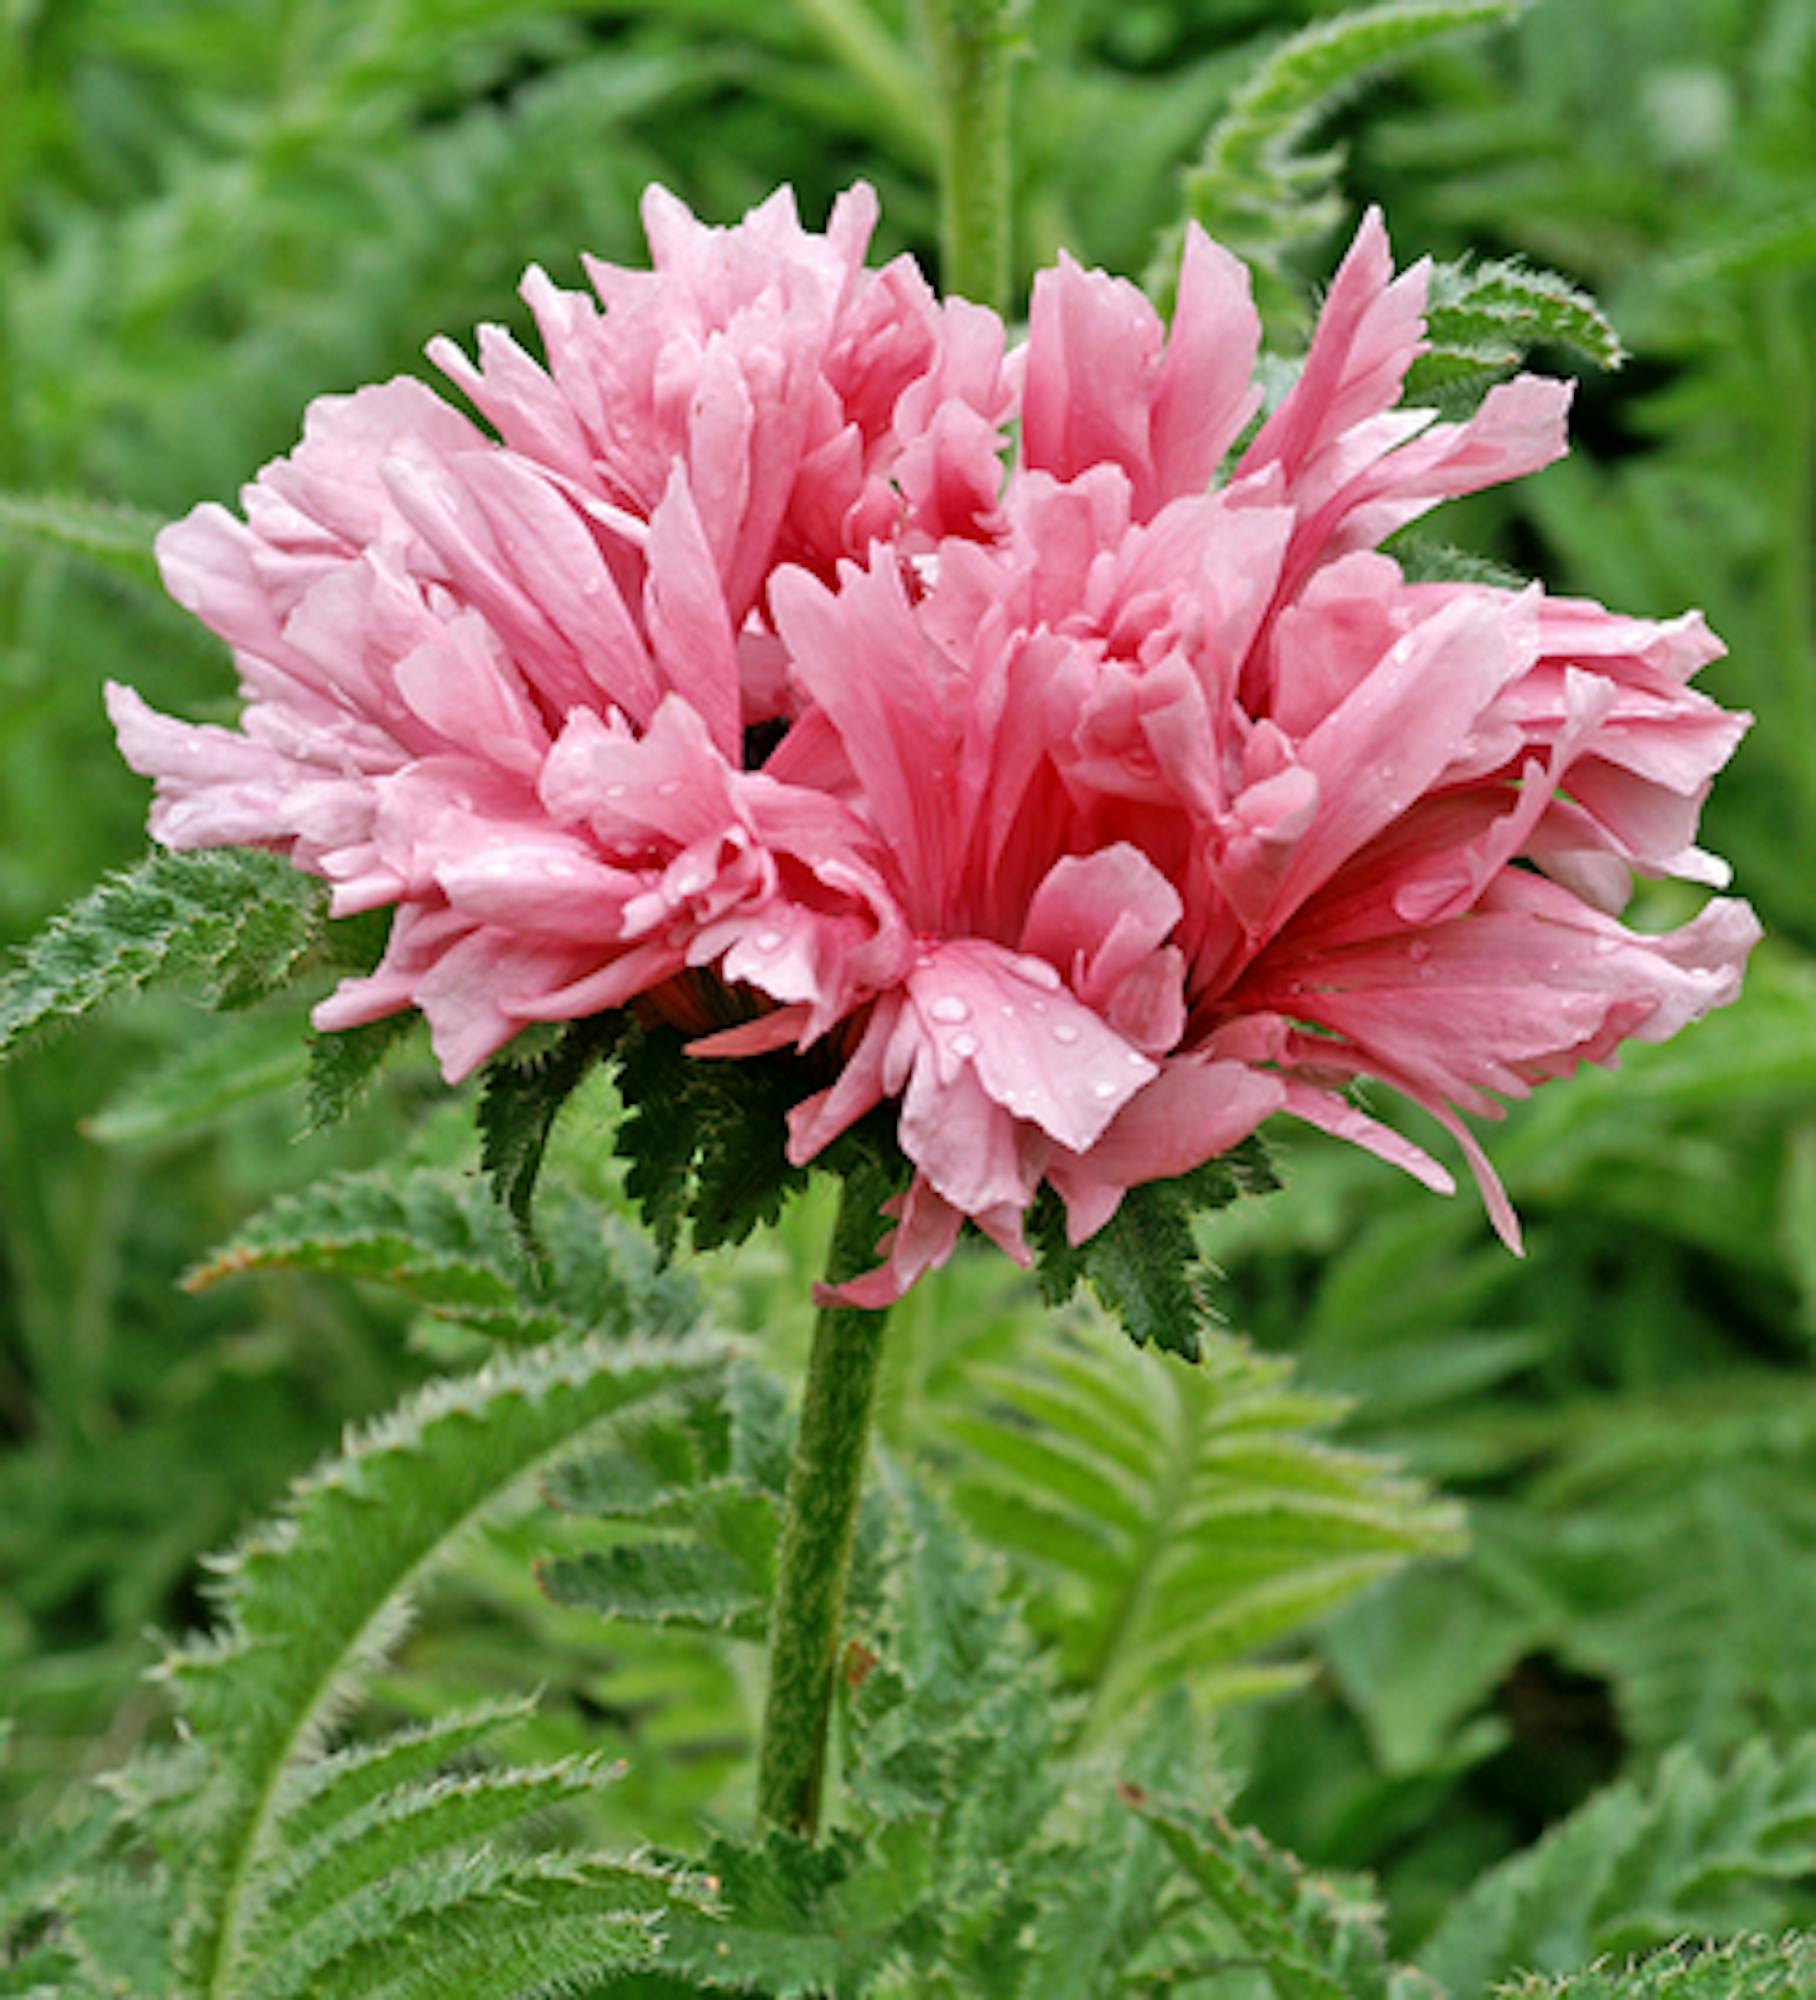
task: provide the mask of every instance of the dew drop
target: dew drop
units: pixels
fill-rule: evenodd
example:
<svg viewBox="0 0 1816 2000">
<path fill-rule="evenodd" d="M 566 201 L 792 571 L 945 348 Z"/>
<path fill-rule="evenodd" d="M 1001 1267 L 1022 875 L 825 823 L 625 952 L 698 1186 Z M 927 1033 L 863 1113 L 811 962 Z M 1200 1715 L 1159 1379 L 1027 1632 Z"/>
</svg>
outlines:
<svg viewBox="0 0 1816 2000">
<path fill-rule="evenodd" d="M 1032 1012 L 1038 1015 L 1045 1015 L 1048 1011 L 1048 1002 L 1037 998 L 1030 1003 Z"/>
<path fill-rule="evenodd" d="M 658 795 L 667 797 L 679 793 L 682 788 L 681 779 L 669 779 L 659 784 L 656 788 Z"/>
<path fill-rule="evenodd" d="M 1113 1081 L 1106 1079 L 1093 1084 L 1093 1095 L 1100 1100 L 1108 1100 L 1118 1094 L 1119 1086 Z"/>
<path fill-rule="evenodd" d="M 952 1037 L 949 1044 L 951 1051 L 960 1058 L 970 1058 L 978 1053 L 979 1043 L 977 1037 L 969 1032 L 961 1032 Z"/>
<path fill-rule="evenodd" d="M 1073 1023 L 1063 1021 L 1053 1025 L 1051 1032 L 1054 1040 L 1063 1045 L 1074 1045 L 1079 1039 L 1079 1030 Z"/>
<path fill-rule="evenodd" d="M 1408 944 L 1408 957 L 1415 963 L 1422 963 L 1430 957 L 1432 948 L 1428 941 L 1417 939 Z"/>
<path fill-rule="evenodd" d="M 936 998 L 929 1004 L 928 1013 L 933 1020 L 948 1024 L 963 1022 L 969 1018 L 970 1010 L 966 1002 L 955 995 L 946 994 Z"/>
<path fill-rule="evenodd" d="M 782 933 L 772 930 L 765 930 L 757 934 L 753 941 L 755 949 L 761 952 L 768 953 L 776 951 L 783 943 Z"/>
<path fill-rule="evenodd" d="M 606 785 L 604 789 L 604 796 L 611 800 L 624 797 L 629 792 L 629 786 L 623 782 L 613 782 Z"/>
<path fill-rule="evenodd" d="M 1130 1067 L 1144 1070 L 1149 1067 L 1148 1059 L 1135 1050 L 1129 1050 L 1126 1055 L 1126 1059 Z"/>
</svg>

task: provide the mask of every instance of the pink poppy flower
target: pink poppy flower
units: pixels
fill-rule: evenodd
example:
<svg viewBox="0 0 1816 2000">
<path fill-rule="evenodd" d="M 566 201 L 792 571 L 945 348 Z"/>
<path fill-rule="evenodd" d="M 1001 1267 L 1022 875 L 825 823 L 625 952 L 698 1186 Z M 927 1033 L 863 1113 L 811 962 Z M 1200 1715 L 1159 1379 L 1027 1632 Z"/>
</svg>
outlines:
<svg viewBox="0 0 1816 2000">
<path fill-rule="evenodd" d="M 707 229 L 658 188 L 644 202 L 656 269 L 644 274 L 588 263 L 604 312 L 533 270 L 525 285 L 550 358 L 547 374 L 499 328 L 482 329 L 478 369 L 445 340 L 430 351 L 500 432 L 495 440 L 410 378 L 313 404 L 300 446 L 244 489 L 245 520 L 207 504 L 158 539 L 168 588 L 233 647 L 246 705 L 240 733 L 159 718 L 129 688 L 108 689 L 126 759 L 158 782 L 153 836 L 176 848 L 236 842 L 276 847 L 333 884 L 336 914 L 395 903 L 405 911 L 382 966 L 323 1005 L 318 1025 L 340 1029 L 410 1004 L 422 1008 L 451 1080 L 552 1008 L 608 1005 L 731 949 L 737 935 L 791 942 L 741 956 L 732 975 L 782 1003 L 803 997 L 806 961 L 823 969 L 817 1019 L 835 1019 L 873 968 L 853 929 L 891 933 L 863 858 L 863 831 L 819 795 L 784 802 L 742 769 L 744 726 L 793 712 L 796 691 L 758 601 L 784 559 L 822 569 L 881 534 L 933 540 L 987 525 L 1002 479 L 997 424 L 1011 408 L 1000 322 L 960 300 L 941 307 L 908 259 L 864 271 L 875 198 L 862 186 L 839 200 L 825 237 L 803 232 L 784 189 L 731 230 Z M 663 764 L 655 784 L 700 785 L 723 803 L 722 841 L 778 844 L 674 907 L 661 937 L 648 934 L 649 883 L 688 881 L 707 864 L 704 828 L 680 842 L 662 811 L 607 831 L 572 799 L 578 725 L 604 720 L 640 738 L 666 704 L 690 709 L 698 728 L 672 717 L 663 752 L 616 749 L 626 786 Z M 808 884 L 813 918 L 805 938 L 794 893 Z"/>
<path fill-rule="evenodd" d="M 1541 593 L 1410 583 L 1379 541 L 1443 500 L 1536 469 L 1562 451 L 1566 387 L 1521 376 L 1460 424 L 1396 406 L 1422 338 L 1423 268 L 1397 276 L 1373 213 L 1336 276 L 1298 382 L 1219 478 L 1255 416 L 1258 328 L 1241 266 L 1192 230 L 1170 329 L 1133 287 L 1067 261 L 1036 279 L 1027 348 L 1009 357 L 993 315 L 933 298 L 909 262 L 862 268 L 875 205 L 858 189 L 812 237 L 781 194 L 729 231 L 706 229 L 658 190 L 646 202 L 654 271 L 588 267 L 600 303 L 527 279 L 548 368 L 488 328 L 475 366 L 444 342 L 431 351 L 499 433 L 495 439 L 407 380 L 314 406 L 300 447 L 246 489 L 246 519 L 203 507 L 159 543 L 171 590 L 234 646 L 247 705 L 241 731 L 189 728 L 109 691 L 127 759 L 159 781 L 152 831 L 170 846 L 271 845 L 332 882 L 336 910 L 397 907 L 385 960 L 317 1010 L 325 1029 L 417 1005 L 453 1080 L 525 1026 L 640 1003 L 689 1028 L 702 1059 L 810 1050 L 827 1078 L 789 1123 L 797 1163 L 886 1103 L 912 1174 L 876 1267 L 839 1296 L 880 1306 L 949 1254 L 967 1220 L 1022 1260 L 1027 1209 L 1050 1186 L 1078 1243 L 1106 1224 L 1130 1187 L 1186 1172 L 1285 1110 L 1449 1188 L 1443 1167 L 1343 1094 L 1363 1075 L 1393 1085 L 1457 1134 L 1502 1235 L 1517 1241 L 1511 1208 L 1462 1120 L 1732 999 L 1757 928 L 1745 904 L 1719 899 L 1674 933 L 1645 937 L 1618 923 L 1635 872 L 1723 881 L 1693 836 L 1702 797 L 1745 726 L 1687 685 L 1719 649 L 1696 617 L 1658 625 Z M 1021 461 L 1004 477 L 1008 418 L 1020 417 Z"/>
</svg>

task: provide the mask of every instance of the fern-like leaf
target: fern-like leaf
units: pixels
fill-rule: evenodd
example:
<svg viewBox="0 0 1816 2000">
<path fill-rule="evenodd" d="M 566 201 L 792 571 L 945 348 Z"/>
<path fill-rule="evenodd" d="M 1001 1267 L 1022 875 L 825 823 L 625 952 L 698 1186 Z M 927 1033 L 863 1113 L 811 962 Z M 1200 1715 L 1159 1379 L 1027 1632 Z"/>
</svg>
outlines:
<svg viewBox="0 0 1816 2000">
<path fill-rule="evenodd" d="M 629 1230 L 577 1195 L 566 1194 L 558 1209 L 548 1264 L 532 1263 L 505 1216 L 475 1181 L 432 1168 L 403 1173 L 377 1169 L 334 1176 L 275 1201 L 189 1273 L 183 1283 L 193 1292 L 249 1271 L 279 1268 L 307 1269 L 388 1283 L 431 1310 L 499 1340 L 522 1344 L 601 1330 L 621 1334 L 677 1331 L 695 1317 L 691 1287 L 682 1279 L 657 1273 Z"/>
<path fill-rule="evenodd" d="M 179 854 L 157 853 L 106 880 L 56 918 L 28 945 L 0 987 L 0 1058 L 52 1022 L 80 1018 L 107 1000 L 160 979 L 192 985 L 213 1006 L 232 1008 L 248 1005 L 285 984 L 323 933 L 325 904 L 319 885 L 268 853 L 228 849 Z"/>
<path fill-rule="evenodd" d="M 1153 1827 L 1183 1872 L 1205 1895 L 1240 1942 L 1241 1954 L 1263 1967 L 1278 2000 L 1443 2000 L 1439 1989 L 1421 1975 L 1390 1964 L 1373 1906 L 1358 1903 L 1335 1884 L 1306 1872 L 1292 1857 L 1274 1848 L 1251 1829 L 1238 1829 L 1220 1814 L 1203 1814 L 1153 1801 L 1138 1787 L 1126 1786 L 1124 1800 Z"/>
<path fill-rule="evenodd" d="M 319 1991 L 325 1969 L 353 1951 L 363 1953 L 381 1928 L 373 1919 L 382 1908 L 384 1928 L 446 1907 L 450 1883 L 464 1901 L 473 1889 L 475 1861 L 493 1862 L 503 1838 L 519 1831 L 526 1820 L 587 1798 L 616 1774 L 592 1761 L 573 1760 L 543 1767 L 512 1767 L 401 1787 L 302 1847 L 287 1849 L 271 1877 L 258 1920 L 248 1930 L 245 1953 L 258 1970 L 252 1988 L 264 2000 Z M 522 1856 L 504 1863 L 510 1873 L 547 1867 L 550 1856 Z M 641 1902 L 648 1886 L 635 1870 L 634 1893 Z M 604 1875 L 604 1864 L 588 1859 L 594 1876 Z M 601 1916 L 613 1907 L 602 1899 Z"/>
<path fill-rule="evenodd" d="M 1686 1750 L 1667 1756 L 1650 1784 L 1622 1783 L 1599 1794 L 1536 1845 L 1491 1871 L 1455 1905 L 1418 1957 L 1441 1984 L 1471 1994 L 1514 1972 L 1564 1973 L 1606 1953 L 1629 1955 L 1687 1935 L 1724 1936 L 1780 1920 L 1785 1885 L 1816 1870 L 1816 1737 L 1806 1737 L 1784 1753 L 1755 1742 L 1718 1774 Z"/>
<path fill-rule="evenodd" d="M 1201 159 L 1186 177 L 1186 211 L 1219 240 L 1265 266 L 1277 268 L 1285 250 L 1325 232 L 1338 219 L 1339 205 L 1334 189 L 1342 153 L 1306 154 L 1301 147 L 1315 126 L 1357 88 L 1385 71 L 1459 34 L 1509 23 L 1528 0 L 1384 0 L 1383 4 L 1349 10 L 1307 27 L 1278 46 L 1237 87 L 1207 139 Z M 1177 239 L 1164 247 L 1151 273 L 1151 283 L 1164 289 L 1177 266 Z"/>
<path fill-rule="evenodd" d="M 1601 1965 L 1556 1981 L 1536 1976 L 1496 1989 L 1507 2000 L 1799 2000 L 1816 1990 L 1816 1936 L 1792 1933 L 1780 1938 L 1749 1937 L 1715 1949 L 1675 1947 L 1621 1970 Z"/>
<path fill-rule="evenodd" d="M 1217 1702 L 1279 1687 L 1295 1669 L 1251 1656 L 1413 1556 L 1454 1551 L 1461 1539 L 1458 1513 L 1362 1454 L 1336 1449 L 1308 1435 L 1340 1417 L 1342 1404 L 1291 1387 L 1289 1362 L 1261 1358 L 1229 1335 L 1214 1336 L 1200 1369 L 1128 1350 L 1106 1326 L 1092 1322 L 1047 1331 L 1008 1368 L 976 1364 L 956 1379 L 931 1420 L 939 1436 L 964 1453 L 952 1487 L 955 1506 L 986 1540 L 1008 1553 L 1034 1590 L 1030 1616 L 1059 1640 L 1062 1669 L 1075 1685 L 1090 1690 L 1098 1725 L 1178 1682 Z"/>
<path fill-rule="evenodd" d="M 392 1791 L 435 1774 L 474 1753 L 509 1725 L 525 1720 L 534 1710 L 528 1699 L 482 1704 L 443 1715 L 420 1727 L 393 1732 L 375 1742 L 354 1744 L 285 1772 L 274 1806 L 287 1848 L 294 1850 L 310 1843 L 366 1805 Z"/>
<path fill-rule="evenodd" d="M 1520 362 L 1535 345 L 1558 347 L 1599 368 L 1617 368 L 1626 357 L 1614 328 L 1593 299 L 1556 274 L 1512 262 L 1500 261 L 1473 265 L 1443 264 L 1433 270 L 1426 317 L 1427 349 L 1408 370 L 1403 400 L 1452 408 L 1469 400 Z"/>
<path fill-rule="evenodd" d="M 539 1580 L 554 1601 L 637 1623 L 676 1626 L 754 1639 L 763 1636 L 774 1578 L 789 1428 L 778 1384 L 754 1368 L 735 1368 L 704 1397 L 680 1397 L 614 1428 L 607 1451 L 576 1455 L 546 1484 L 550 1499 L 568 1511 L 621 1525 L 628 1532 L 608 1546 L 554 1558 L 538 1566 Z"/>
<path fill-rule="evenodd" d="M 435 1882 L 434 1900 L 418 1901 L 424 1870 L 384 1886 L 392 1893 L 372 1899 L 357 1938 L 307 1971 L 307 1984 L 250 1987 L 248 2000 L 334 1996 L 334 2000 L 519 2000 L 583 1986 L 617 1970 L 652 1964 L 658 1932 L 654 1919 L 674 1908 L 688 1886 L 655 1870 L 551 1855 L 507 1865 L 484 1854 L 451 1864 Z"/>
<path fill-rule="evenodd" d="M 817 1846 L 776 1830 L 752 1847 L 716 1841 L 705 1859 L 710 1878 L 720 1885 L 721 1911 L 716 1920 L 679 1911 L 667 1925 L 660 1961 L 708 1991 L 760 1992 L 768 2000 L 805 2000 L 805 1996 L 858 1995 L 869 1991 L 872 1976 L 897 1955 L 897 1935 L 927 1887 L 927 1831 L 924 1825 L 892 1829 L 870 1842 L 844 1832 Z"/>
<path fill-rule="evenodd" d="M 299 1489 L 288 1517 L 246 1543 L 223 1568 L 225 1627 L 217 1637 L 174 1654 L 163 1667 L 193 1736 L 212 1756 L 211 1789 L 200 1807 L 209 1835 L 185 1856 L 188 1913 L 181 1942 L 181 1967 L 198 1994 L 218 1997 L 257 1990 L 251 1945 L 283 1882 L 283 1808 L 296 1794 L 295 1768 L 319 1754 L 320 1739 L 361 1677 L 394 1639 L 410 1590 L 477 1515 L 606 1420 L 700 1379 L 720 1364 L 700 1348 L 648 1349 L 565 1343 L 496 1363 L 472 1378 L 434 1385 Z M 403 1935 L 403 1905 L 421 1913 L 424 1964 L 440 1950 L 459 1960 L 459 1937 L 482 1929 L 474 1913 L 429 1922 L 438 1906 L 404 1870 L 386 1879 L 389 1901 L 362 1907 L 367 1927 L 336 1942 L 363 1965 L 391 1964 L 382 1924 Z M 476 1891 L 489 1910 L 500 1899 L 527 1914 L 535 1896 L 514 1880 L 507 1893 L 490 1884 Z M 382 1990 L 348 1965 L 315 1990 L 349 1993 Z M 446 1902 L 452 1911 L 471 1898 L 456 1884 Z"/>
</svg>

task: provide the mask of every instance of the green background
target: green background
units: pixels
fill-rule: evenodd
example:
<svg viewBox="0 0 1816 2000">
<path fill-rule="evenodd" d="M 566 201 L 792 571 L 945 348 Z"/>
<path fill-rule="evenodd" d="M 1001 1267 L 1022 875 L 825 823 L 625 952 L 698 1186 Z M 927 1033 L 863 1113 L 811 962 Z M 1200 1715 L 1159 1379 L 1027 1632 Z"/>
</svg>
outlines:
<svg viewBox="0 0 1816 2000">
<path fill-rule="evenodd" d="M 1382 201 L 1399 257 L 1525 254 L 1596 292 L 1633 353 L 1624 371 L 1582 383 L 1569 462 L 1442 518 L 1446 538 L 1633 613 L 1704 607 L 1732 650 L 1702 685 L 1759 718 L 1704 823 L 1768 930 L 1742 1003 L 1671 1046 L 1547 1092 L 1489 1139 L 1529 1229 L 1525 1264 L 1507 1258 L 1469 1196 L 1446 1204 L 1308 1136 L 1283 1143 L 1290 1190 L 1213 1223 L 1232 1323 L 1355 1401 L 1348 1437 L 1392 1449 L 1471 1506 L 1472 1553 L 1410 1574 L 1326 1622 L 1299 1692 L 1233 1712 L 1225 1728 L 1246 1815 L 1317 1863 L 1382 1871 L 1399 1938 L 1416 1941 L 1456 1886 L 1622 1772 L 1641 1774 L 1677 1743 L 1719 1752 L 1816 1728 L 1816 726 L 1816 14 L 1806 0 L 1540 0 L 1517 26 L 1426 57 L 1344 106 L 1321 135 L 1347 147 L 1346 202 Z M 308 397 L 415 368 L 425 339 L 497 318 L 529 333 L 513 286 L 532 260 L 574 283 L 579 250 L 635 260 L 637 191 L 656 178 L 720 221 L 791 180 L 810 221 L 856 175 L 882 193 L 880 250 L 935 255 L 932 126 L 911 22 L 887 3 L 727 0 L 13 0 L 0 10 L 0 940 L 13 941 L 142 846 L 146 787 L 117 763 L 99 705 L 109 675 L 198 720 L 231 714 L 225 655 L 149 583 L 141 529 L 233 488 L 294 439 Z M 185 1296 L 179 1274 L 273 1193 L 412 1138 L 419 1157 L 464 1164 L 472 1146 L 418 1054 L 351 1129 L 297 1144 L 295 1099 L 252 1094 L 299 1067 L 297 1009 L 224 1024 L 159 999 L 0 1071 L 0 1712 L 16 1722 L 0 1773 L 0 1814 L 39 1815 L 156 1722 L 144 1632 L 199 1619 L 197 1557 L 228 1542 L 355 1417 L 380 1409 L 457 1344 L 376 1295 L 281 1278 Z M 1306 7 L 1039 0 L 1025 12 L 1017 80 L 1016 287 L 1059 247 L 1138 275 L 1181 210 L 1181 178 L 1236 78 Z M 534 1646 L 551 1738 L 623 1743 L 646 1775 L 618 1795 L 624 1830 L 683 1831 L 736 1764 L 737 1673 L 704 1652 L 630 1651 L 539 1605 L 507 1538 L 481 1547 L 429 1615 L 385 1690 L 397 1707 L 431 1709 L 453 1689 L 519 1685 Z M 736 1262 L 693 1261 L 717 1316 L 791 1353 L 824 1217 L 810 1212 Z M 901 1319 L 906 1375 L 987 1330 L 1006 1355 L 1039 1309 L 1006 1266 L 960 1260 Z M 200 1135 L 167 1130 L 159 1082 L 199 1050 L 221 1056 L 218 1113 Z M 564 1129 L 566 1167 L 610 1193 L 603 1103 Z M 1295 248 L 1304 301 L 1341 250 L 1340 231 Z M 1692 901 L 1664 888 L 1641 897 L 1641 925 L 1679 921 Z M 1305 324 L 1281 288 L 1271 333 L 1290 352 Z M 912 1401 L 898 1384 L 892 1436 L 916 1449 Z"/>
</svg>

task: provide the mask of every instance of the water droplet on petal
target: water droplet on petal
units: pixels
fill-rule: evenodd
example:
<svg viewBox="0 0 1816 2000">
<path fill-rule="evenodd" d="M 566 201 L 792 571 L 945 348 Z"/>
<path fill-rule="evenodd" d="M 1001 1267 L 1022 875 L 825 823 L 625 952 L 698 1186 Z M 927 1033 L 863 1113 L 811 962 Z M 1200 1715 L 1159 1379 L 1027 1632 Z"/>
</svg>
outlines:
<svg viewBox="0 0 1816 2000">
<path fill-rule="evenodd" d="M 623 782 L 616 781 L 605 785 L 603 795 L 609 799 L 623 798 L 629 792 L 629 786 Z"/>
<path fill-rule="evenodd" d="M 780 932 L 773 930 L 765 930 L 757 934 L 753 941 L 755 949 L 764 953 L 771 953 L 780 948 L 784 940 Z"/>
<path fill-rule="evenodd" d="M 662 782 L 656 788 L 658 795 L 666 797 L 675 795 L 681 791 L 682 787 L 681 779 L 670 779 Z"/>
<path fill-rule="evenodd" d="M 1432 946 L 1424 939 L 1414 939 L 1408 946 L 1408 956 L 1414 963 L 1421 963 L 1430 957 Z"/>
<path fill-rule="evenodd" d="M 1038 1015 L 1045 1015 L 1048 1011 L 1048 1003 L 1040 999 L 1035 999 L 1031 1004 L 1031 1011 Z"/>
<path fill-rule="evenodd" d="M 966 1002 L 955 995 L 946 994 L 936 997 L 928 1006 L 928 1014 L 933 1020 L 949 1024 L 963 1022 L 969 1018 L 970 1010 Z"/>
<path fill-rule="evenodd" d="M 1145 1070 L 1149 1066 L 1148 1059 L 1135 1050 L 1129 1050 L 1126 1055 L 1126 1060 L 1131 1067 Z"/>
<path fill-rule="evenodd" d="M 961 1058 L 970 1058 L 978 1052 L 979 1045 L 977 1037 L 967 1032 L 961 1032 L 952 1037 L 949 1044 L 952 1053 Z"/>
<path fill-rule="evenodd" d="M 1104 1078 L 1093 1085 L 1093 1094 L 1100 1100 L 1107 1100 L 1117 1095 L 1120 1087 L 1116 1082 Z"/>
<path fill-rule="evenodd" d="M 1079 1030 L 1073 1023 L 1063 1021 L 1053 1025 L 1051 1032 L 1054 1040 L 1063 1045 L 1074 1045 L 1079 1039 Z"/>
</svg>

